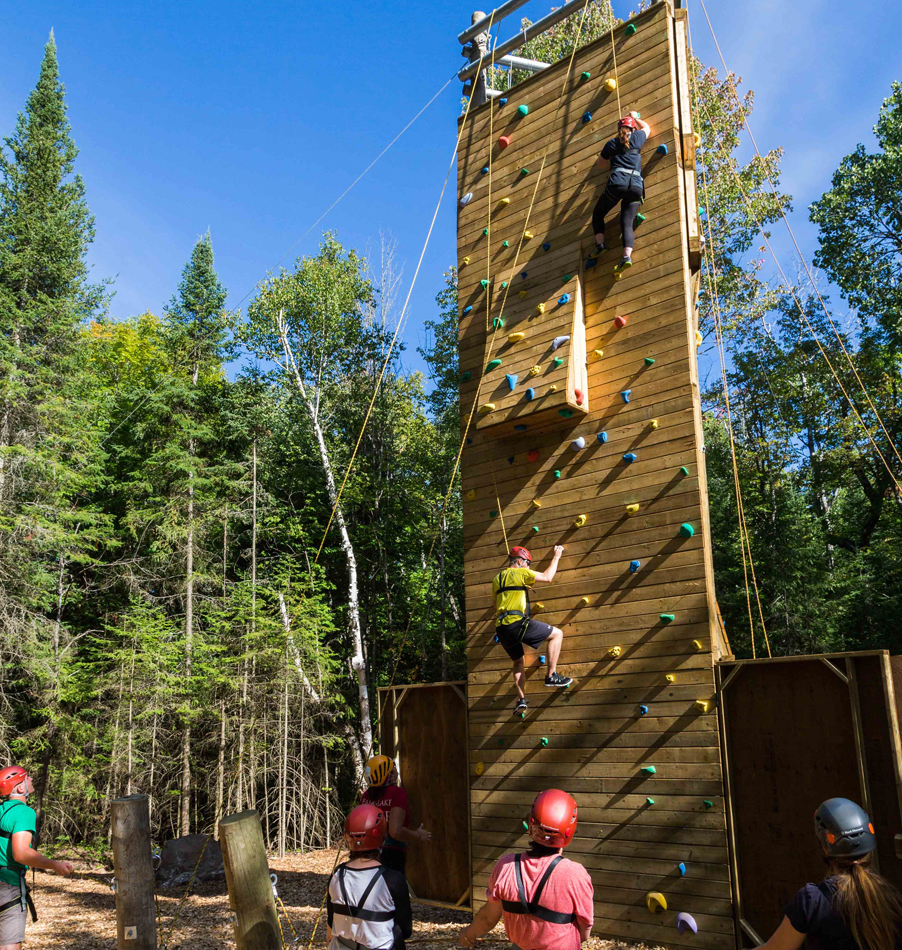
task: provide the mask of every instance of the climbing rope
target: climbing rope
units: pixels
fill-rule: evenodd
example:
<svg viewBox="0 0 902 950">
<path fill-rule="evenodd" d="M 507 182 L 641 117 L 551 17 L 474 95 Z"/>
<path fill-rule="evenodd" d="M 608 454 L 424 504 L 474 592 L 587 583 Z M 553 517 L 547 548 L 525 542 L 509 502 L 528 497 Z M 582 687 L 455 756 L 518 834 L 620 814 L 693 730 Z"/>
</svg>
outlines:
<svg viewBox="0 0 902 950">
<path fill-rule="evenodd" d="M 281 913 L 276 914 L 279 924 L 280 936 L 283 947 L 290 946 L 286 941 L 282 925 L 282 916 L 283 914 L 291 930 L 293 938 L 290 945 L 296 945 L 301 941 L 291 917 L 288 912 L 277 889 L 278 876 L 274 873 L 270 873 L 270 878 L 273 896 Z"/>
<path fill-rule="evenodd" d="M 158 930 L 160 934 L 161 950 L 167 950 L 168 945 L 181 914 L 199 867 L 213 834 L 208 834 L 179 903 L 174 917 L 165 936 L 163 935 L 160 906 L 155 892 L 154 896 L 157 906 L 158 926 Z"/>
<path fill-rule="evenodd" d="M 894 454 L 902 466 L 902 458 L 879 413 L 871 398 L 867 388 L 860 376 L 840 334 L 822 297 L 793 231 L 769 170 L 758 147 L 750 126 L 747 114 L 740 99 L 731 74 L 727 67 L 715 32 L 707 11 L 704 0 L 700 0 L 701 6 L 731 90 L 758 159 L 773 194 L 777 201 L 781 216 L 800 260 L 819 303 L 850 367 Z"/>
<path fill-rule="evenodd" d="M 611 48 L 613 60 L 614 77 L 616 85 L 615 87 L 618 109 L 618 119 L 623 115 L 621 106 L 619 77 L 617 68 L 616 53 L 614 35 L 616 22 L 616 18 L 614 13 L 612 0 L 609 0 L 609 4 L 611 17 L 611 28 L 610 32 L 611 44 Z"/>
</svg>

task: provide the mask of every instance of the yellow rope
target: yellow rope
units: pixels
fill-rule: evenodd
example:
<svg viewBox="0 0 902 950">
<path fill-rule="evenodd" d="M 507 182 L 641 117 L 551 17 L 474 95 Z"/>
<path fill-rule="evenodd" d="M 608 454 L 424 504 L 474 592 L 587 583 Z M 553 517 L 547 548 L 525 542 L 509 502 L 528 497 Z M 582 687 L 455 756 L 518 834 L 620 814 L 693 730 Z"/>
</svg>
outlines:
<svg viewBox="0 0 902 950">
<path fill-rule="evenodd" d="M 616 85 L 615 87 L 618 109 L 618 119 L 623 116 L 620 95 L 619 77 L 617 67 L 616 54 L 614 36 L 616 20 L 613 8 L 612 0 L 609 0 L 609 4 L 611 16 L 611 28 L 610 32 L 611 44 L 611 48 L 613 60 L 614 77 Z"/>
<path fill-rule="evenodd" d="M 879 413 L 870 396 L 866 386 L 860 377 L 853 361 L 820 293 L 810 269 L 797 241 L 767 166 L 759 150 L 737 91 L 727 67 L 705 5 L 704 0 L 700 0 L 703 11 L 728 82 L 759 161 L 774 195 L 778 200 L 779 211 L 816 296 L 848 362 L 850 367 L 892 450 L 901 465 L 902 458 Z"/>
</svg>

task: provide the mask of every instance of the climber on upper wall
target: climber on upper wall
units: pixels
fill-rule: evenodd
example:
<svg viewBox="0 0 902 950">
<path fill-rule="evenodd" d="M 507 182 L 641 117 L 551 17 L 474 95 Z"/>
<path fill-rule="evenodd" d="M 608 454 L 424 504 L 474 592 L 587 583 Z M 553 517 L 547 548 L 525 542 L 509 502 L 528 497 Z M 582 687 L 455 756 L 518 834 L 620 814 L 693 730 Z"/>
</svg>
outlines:
<svg viewBox="0 0 902 950">
<path fill-rule="evenodd" d="M 592 219 L 597 244 L 589 257 L 598 257 L 605 249 L 605 216 L 617 203 L 621 201 L 621 227 L 623 242 L 623 257 L 614 272 L 619 272 L 632 265 L 631 256 L 634 244 L 634 223 L 644 192 L 640 151 L 650 134 L 650 126 L 639 117 L 639 113 L 634 111 L 619 120 L 617 136 L 606 143 L 597 161 L 599 167 L 603 167 L 603 161 L 610 160 L 611 169 L 606 188 L 594 207 Z"/>
<path fill-rule="evenodd" d="M 542 573 L 530 570 L 531 554 L 526 548 L 518 546 L 512 548 L 509 555 L 509 566 L 493 578 L 493 591 L 496 601 L 496 637 L 514 663 L 513 674 L 519 698 L 514 711 L 524 711 L 528 705 L 525 695 L 524 684 L 525 678 L 524 643 L 535 649 L 548 640 L 547 654 L 548 672 L 544 680 L 545 686 L 562 688 L 571 685 L 572 679 L 555 672 L 563 635 L 562 630 L 531 618 L 528 591 L 536 582 L 551 583 L 554 577 L 565 547 L 556 545 L 550 566 Z"/>
</svg>

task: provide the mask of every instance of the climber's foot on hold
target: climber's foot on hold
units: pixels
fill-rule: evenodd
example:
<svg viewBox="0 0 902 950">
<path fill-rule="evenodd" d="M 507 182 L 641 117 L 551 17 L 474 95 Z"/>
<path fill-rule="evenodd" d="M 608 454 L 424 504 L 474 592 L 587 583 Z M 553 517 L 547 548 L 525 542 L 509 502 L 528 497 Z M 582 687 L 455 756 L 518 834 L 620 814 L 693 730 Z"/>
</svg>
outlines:
<svg viewBox="0 0 902 950">
<path fill-rule="evenodd" d="M 603 243 L 596 243 L 592 251 L 590 252 L 589 257 L 590 259 L 599 257 L 603 253 L 607 250 Z"/>
<path fill-rule="evenodd" d="M 517 702 L 514 709 L 515 713 L 525 712 L 528 708 L 528 701 L 524 698 L 520 698 Z"/>
<path fill-rule="evenodd" d="M 571 685 L 573 681 L 572 678 L 563 676 L 557 672 L 551 674 L 546 676 L 543 684 L 548 687 L 566 688 Z"/>
<path fill-rule="evenodd" d="M 615 272 L 622 272 L 623 270 L 632 266 L 632 262 L 630 257 L 624 256 L 621 260 L 619 264 L 614 267 Z"/>
</svg>

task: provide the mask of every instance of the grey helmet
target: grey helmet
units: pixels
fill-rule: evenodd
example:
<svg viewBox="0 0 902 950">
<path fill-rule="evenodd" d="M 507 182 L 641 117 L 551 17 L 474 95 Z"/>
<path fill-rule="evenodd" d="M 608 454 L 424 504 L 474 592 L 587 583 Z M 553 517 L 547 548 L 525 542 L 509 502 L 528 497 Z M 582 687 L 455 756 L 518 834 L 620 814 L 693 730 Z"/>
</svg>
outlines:
<svg viewBox="0 0 902 950">
<path fill-rule="evenodd" d="M 860 806 L 846 798 L 832 798 L 822 803 L 814 814 L 815 832 L 827 855 L 832 858 L 842 858 L 857 859 L 863 857 L 876 849 L 876 840 L 874 828 L 868 816 Z"/>
</svg>

